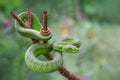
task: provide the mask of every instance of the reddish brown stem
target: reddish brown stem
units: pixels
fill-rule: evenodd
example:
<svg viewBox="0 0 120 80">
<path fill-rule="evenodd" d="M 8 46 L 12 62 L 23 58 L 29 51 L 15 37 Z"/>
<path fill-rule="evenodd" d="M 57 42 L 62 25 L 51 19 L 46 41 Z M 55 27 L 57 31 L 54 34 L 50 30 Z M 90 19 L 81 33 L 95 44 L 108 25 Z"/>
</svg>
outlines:
<svg viewBox="0 0 120 80">
<path fill-rule="evenodd" d="M 61 69 L 60 67 L 58 71 L 60 72 L 61 76 L 62 75 L 68 79 L 69 80 L 80 80 L 80 78 L 69 71 L 64 67 L 62 65 Z M 26 25 L 16 14 L 12 11 L 11 10 L 11 15 L 18 21 L 20 25 L 26 28 L 28 28 L 28 26 L 26 26 Z M 44 55 L 48 60 L 52 60 L 53 58 L 51 54 L 46 54 Z M 31 20 L 30 15 L 30 11 L 31 10 L 27 9 L 28 17 L 28 22 L 32 21 Z M 46 28 L 45 30 L 47 30 L 47 24 L 47 18 L 42 17 L 45 18 L 43 20 L 46 20 L 45 22 L 43 21 L 44 23 L 43 27 Z M 38 43 L 39 43 L 39 40 L 33 39 L 32 38 L 33 44 Z M 47 16 L 46 12 L 43 12 L 43 15 Z M 29 26 L 31 27 L 30 24 Z M 48 42 L 43 42 L 46 43 Z M 29 19 L 30 19 L 30 20 L 29 21 Z"/>
<path fill-rule="evenodd" d="M 80 80 L 80 78 L 72 73 L 64 67 L 62 66 L 58 71 L 62 74 L 61 75 L 65 76 L 65 77 L 69 79 L 67 80 Z"/>
<path fill-rule="evenodd" d="M 28 26 L 23 22 L 25 21 L 23 21 L 19 18 L 15 12 L 11 11 L 10 10 L 11 15 L 17 20 L 20 25 L 26 27 L 27 29 Z"/>
<path fill-rule="evenodd" d="M 29 26 L 31 26 L 31 22 L 32 20 L 30 10 L 28 7 L 26 11 L 28 16 L 27 22 L 28 21 Z"/>
<path fill-rule="evenodd" d="M 60 72 L 60 74 L 67 78 L 69 80 L 80 80 L 80 78 L 72 73 L 63 66 L 61 67 L 60 67 L 58 71 Z M 48 60 L 52 60 L 53 58 L 51 54 L 45 54 L 45 56 Z"/>
<path fill-rule="evenodd" d="M 61 75 L 65 76 L 68 80 L 80 80 L 80 78 L 75 75 L 68 70 L 63 66 L 59 68 L 61 69 L 57 70 L 59 71 Z M 48 60 L 52 60 L 53 58 L 51 54 L 45 54 L 45 56 Z"/>
<path fill-rule="evenodd" d="M 26 10 L 28 18 L 27 17 L 26 25 L 31 26 L 28 28 L 32 28 L 31 22 L 32 20 L 31 13 L 29 8 L 26 9 L 28 10 Z M 33 39 L 31 37 L 31 41 L 32 39 L 33 44 L 38 43 L 39 43 L 39 40 Z"/>
<path fill-rule="evenodd" d="M 43 29 L 46 30 L 47 30 L 47 11 L 43 11 Z"/>
</svg>

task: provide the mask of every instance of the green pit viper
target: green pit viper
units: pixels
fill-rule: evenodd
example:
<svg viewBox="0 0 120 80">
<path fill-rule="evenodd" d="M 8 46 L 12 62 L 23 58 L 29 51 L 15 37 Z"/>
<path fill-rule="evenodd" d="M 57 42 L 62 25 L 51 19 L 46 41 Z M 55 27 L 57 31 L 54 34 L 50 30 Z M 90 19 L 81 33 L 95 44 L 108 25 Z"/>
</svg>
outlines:
<svg viewBox="0 0 120 80">
<path fill-rule="evenodd" d="M 28 67 L 33 70 L 35 71 L 42 72 L 46 73 L 55 71 L 59 69 L 63 64 L 63 59 L 61 53 L 64 52 L 73 53 L 77 53 L 78 51 L 79 46 L 80 48 L 80 41 L 78 40 L 74 40 L 73 38 L 69 37 L 63 39 L 59 42 L 55 42 L 52 38 L 52 34 L 47 35 L 43 35 L 39 32 L 42 27 L 39 21 L 34 13 L 31 13 L 32 19 L 32 21 L 31 28 L 25 28 L 22 26 L 16 21 L 15 22 L 15 27 L 19 34 L 25 37 L 34 39 L 42 41 L 46 41 L 47 39 L 48 43 L 40 43 L 32 44 L 27 50 L 25 54 L 25 61 Z M 49 61 L 46 61 L 38 59 L 38 56 L 43 55 L 49 53 L 51 52 L 53 56 L 53 59 Z M 22 13 L 18 15 L 21 19 L 22 20 L 25 22 L 27 21 L 27 14 L 26 12 L 22 12 Z"/>
</svg>

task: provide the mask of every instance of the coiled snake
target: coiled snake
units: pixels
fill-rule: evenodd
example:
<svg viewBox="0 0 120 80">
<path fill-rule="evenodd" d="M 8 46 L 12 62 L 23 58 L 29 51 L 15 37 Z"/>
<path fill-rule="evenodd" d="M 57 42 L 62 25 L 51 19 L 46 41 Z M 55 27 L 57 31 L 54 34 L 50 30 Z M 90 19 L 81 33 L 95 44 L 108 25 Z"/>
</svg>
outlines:
<svg viewBox="0 0 120 80">
<path fill-rule="evenodd" d="M 78 40 L 74 40 L 73 38 L 69 37 L 65 38 L 59 42 L 55 42 L 52 38 L 51 40 L 52 34 L 46 35 L 41 35 L 39 31 L 42 27 L 35 14 L 31 12 L 32 20 L 31 28 L 25 28 L 22 26 L 16 21 L 15 22 L 15 27 L 19 34 L 25 37 L 34 39 L 42 41 L 48 41 L 48 43 L 40 43 L 32 44 L 27 50 L 25 54 L 25 61 L 28 67 L 33 70 L 36 71 L 47 73 L 47 72 L 51 72 L 55 71 L 61 67 L 63 63 L 63 59 L 61 53 L 63 52 L 74 53 L 78 52 L 78 48 L 80 47 L 80 41 Z M 53 56 L 53 59 L 49 61 L 46 61 L 38 59 L 38 56 L 43 55 L 49 53 L 51 52 Z M 22 12 L 22 13 L 18 15 L 25 23 L 27 19 L 27 14 L 26 12 Z"/>
</svg>

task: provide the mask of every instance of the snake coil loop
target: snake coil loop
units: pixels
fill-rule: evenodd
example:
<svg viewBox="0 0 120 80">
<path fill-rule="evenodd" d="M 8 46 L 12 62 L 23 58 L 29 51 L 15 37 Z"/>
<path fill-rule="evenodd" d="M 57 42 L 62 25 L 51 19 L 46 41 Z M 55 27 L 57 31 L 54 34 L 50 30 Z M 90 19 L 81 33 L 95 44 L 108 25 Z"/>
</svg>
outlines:
<svg viewBox="0 0 120 80">
<path fill-rule="evenodd" d="M 42 44 L 38 43 L 36 44 L 32 44 L 34 45 L 30 46 L 26 52 L 25 57 L 25 61 L 29 68 L 35 71 L 44 72 L 51 72 L 55 71 L 61 67 L 63 63 L 62 55 L 59 53 L 54 51 L 54 53 L 52 50 L 53 57 L 53 59 L 49 61 L 38 60 L 40 59 L 36 58 L 40 55 L 42 55 L 50 52 L 52 49 L 52 46 L 47 44 Z"/>
</svg>

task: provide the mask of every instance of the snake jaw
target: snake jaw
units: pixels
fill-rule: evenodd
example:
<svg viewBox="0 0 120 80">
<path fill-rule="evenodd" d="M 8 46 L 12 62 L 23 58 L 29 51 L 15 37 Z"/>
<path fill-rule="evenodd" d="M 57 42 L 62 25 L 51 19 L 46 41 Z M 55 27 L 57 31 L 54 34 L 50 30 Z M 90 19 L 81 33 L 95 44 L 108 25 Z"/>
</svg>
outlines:
<svg viewBox="0 0 120 80">
<path fill-rule="evenodd" d="M 67 45 L 65 45 L 62 49 L 63 52 L 73 53 L 77 53 L 79 50 L 77 47 L 69 44 Z"/>
</svg>

